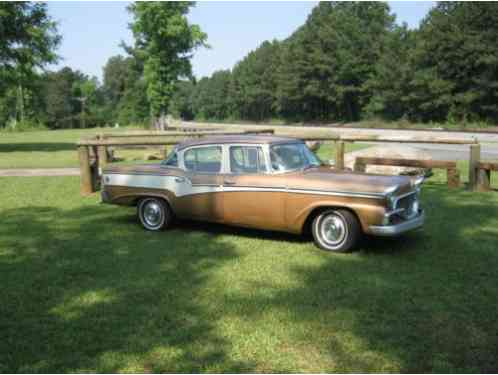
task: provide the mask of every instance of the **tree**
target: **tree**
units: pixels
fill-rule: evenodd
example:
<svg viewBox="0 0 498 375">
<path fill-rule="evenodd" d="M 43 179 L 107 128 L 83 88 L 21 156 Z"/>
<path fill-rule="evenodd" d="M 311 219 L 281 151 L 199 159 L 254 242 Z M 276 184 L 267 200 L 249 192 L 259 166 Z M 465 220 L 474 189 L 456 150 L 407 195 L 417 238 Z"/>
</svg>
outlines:
<svg viewBox="0 0 498 375">
<path fill-rule="evenodd" d="M 279 74 L 278 102 L 281 112 L 287 117 L 301 116 L 305 119 L 329 120 L 329 119 L 354 121 L 361 117 L 363 107 L 368 101 L 371 93 L 365 83 L 374 72 L 374 66 L 382 54 L 385 37 L 393 27 L 394 17 L 389 14 L 389 6 L 384 3 L 362 2 L 321 2 L 313 10 L 305 24 L 299 29 L 284 43 Z"/>
<path fill-rule="evenodd" d="M 147 100 L 145 83 L 143 77 L 143 64 L 135 55 L 132 50 L 128 48 L 127 51 L 131 56 L 125 57 L 119 55 L 111 57 L 107 62 L 104 68 L 104 77 L 103 90 L 106 101 L 106 110 L 109 121 L 116 121 L 122 124 L 128 124 L 136 122 L 143 122 L 148 116 L 148 109 L 149 105 Z"/>
<path fill-rule="evenodd" d="M 232 85 L 231 89 L 232 103 L 235 112 L 239 118 L 260 121 L 271 118 L 275 115 L 276 100 L 275 95 L 277 87 L 276 77 L 276 73 L 279 63 L 279 56 L 280 44 L 277 40 L 272 42 L 264 41 L 256 50 L 251 52 L 240 62 L 234 68 L 232 74 Z"/>
<path fill-rule="evenodd" d="M 417 108 L 424 118 L 429 119 L 443 120 L 449 117 L 459 121 L 482 119 L 496 121 L 498 116 L 498 3 L 476 3 L 440 2 L 429 13 L 423 21 L 420 28 L 417 46 L 414 52 L 414 63 L 419 77 L 412 87 L 414 96 L 418 99 Z"/>
<path fill-rule="evenodd" d="M 81 85 L 88 79 L 85 75 L 78 71 L 73 71 L 70 67 L 65 67 L 56 72 L 45 73 L 42 78 L 43 82 L 43 88 L 42 95 L 45 101 L 45 108 L 47 125 L 51 128 L 70 128 L 79 126 L 81 120 L 82 104 L 78 99 L 82 97 Z"/>
<path fill-rule="evenodd" d="M 36 68 L 43 68 L 46 64 L 57 62 L 57 56 L 54 51 L 60 43 L 61 37 L 57 34 L 56 23 L 47 15 L 47 6 L 43 3 L 19 2 L 2 2 L 0 6 L 0 94 L 11 86 L 16 86 L 18 116 L 20 120 L 24 120 L 25 108 L 25 98 L 27 94 L 24 89 L 34 78 Z"/>
<path fill-rule="evenodd" d="M 170 106 L 170 112 L 174 117 L 183 119 L 184 120 L 190 120 L 194 119 L 193 98 L 194 92 L 196 88 L 195 81 L 180 81 L 176 84 L 174 93 L 171 99 Z"/>
<path fill-rule="evenodd" d="M 135 49 L 140 57 L 144 62 L 144 76 L 147 87 L 147 95 L 150 105 L 151 114 L 154 118 L 161 117 L 168 112 L 168 106 L 178 79 L 184 77 L 188 78 L 192 76 L 190 59 L 192 53 L 196 48 L 204 45 L 207 37 L 201 30 L 199 26 L 190 24 L 186 17 L 190 7 L 194 6 L 192 2 L 137 2 L 127 7 L 134 17 L 131 27 L 135 40 Z"/>
<path fill-rule="evenodd" d="M 221 70 L 213 73 L 210 78 L 205 77 L 200 80 L 195 87 L 196 89 L 192 101 L 192 106 L 197 118 L 202 119 L 222 120 L 230 117 L 231 113 L 229 94 L 231 79 L 231 74 L 229 70 Z"/>
<path fill-rule="evenodd" d="M 381 55 L 375 64 L 373 73 L 365 83 L 365 88 L 372 93 L 367 105 L 364 108 L 368 116 L 379 116 L 391 120 L 399 119 L 404 116 L 414 116 L 412 98 L 410 96 L 410 82 L 414 83 L 415 75 L 415 69 L 410 58 L 416 42 L 416 31 L 410 31 L 405 23 L 404 25 L 394 27 L 391 33 L 385 35 L 384 49 Z"/>
</svg>

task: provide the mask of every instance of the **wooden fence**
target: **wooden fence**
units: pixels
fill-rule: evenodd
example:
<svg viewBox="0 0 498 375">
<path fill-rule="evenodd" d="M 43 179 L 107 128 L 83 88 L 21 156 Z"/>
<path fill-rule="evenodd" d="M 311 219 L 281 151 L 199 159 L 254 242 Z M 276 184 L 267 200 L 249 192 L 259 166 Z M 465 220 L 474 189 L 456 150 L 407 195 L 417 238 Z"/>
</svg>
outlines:
<svg viewBox="0 0 498 375">
<path fill-rule="evenodd" d="M 207 130 L 203 128 L 192 131 L 185 131 L 183 127 L 165 131 L 154 131 L 148 132 L 140 131 L 121 133 L 103 133 L 94 138 L 80 140 L 78 146 L 81 180 L 81 192 L 84 196 L 97 190 L 99 172 L 109 161 L 108 147 L 153 146 L 160 146 L 175 145 L 185 139 L 204 136 L 254 134 L 272 134 L 276 131 L 271 128 L 255 128 L 232 131 L 226 129 Z M 350 135 L 346 136 L 335 133 L 320 135 L 306 135 L 306 128 L 301 133 L 289 132 L 285 130 L 278 130 L 278 135 L 295 137 L 309 141 L 315 141 L 336 142 L 336 158 L 335 167 L 340 170 L 344 169 L 345 142 L 419 143 L 465 145 L 470 145 L 469 174 L 469 190 L 489 190 L 490 171 L 498 170 L 498 163 L 481 163 L 480 158 L 480 145 L 476 139 L 446 138 L 437 136 L 397 137 L 392 137 L 365 135 Z M 447 169 L 448 185 L 451 189 L 460 185 L 460 176 L 455 162 L 449 161 L 428 161 L 405 159 L 358 158 L 357 167 L 360 171 L 366 164 L 374 164 L 429 168 L 440 168 Z"/>
</svg>

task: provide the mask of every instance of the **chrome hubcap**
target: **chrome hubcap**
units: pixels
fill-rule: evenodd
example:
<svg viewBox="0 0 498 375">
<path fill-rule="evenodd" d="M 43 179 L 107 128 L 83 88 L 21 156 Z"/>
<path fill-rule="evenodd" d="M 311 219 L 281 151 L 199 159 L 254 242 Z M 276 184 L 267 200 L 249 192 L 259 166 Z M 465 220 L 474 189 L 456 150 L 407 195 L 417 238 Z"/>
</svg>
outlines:
<svg viewBox="0 0 498 375">
<path fill-rule="evenodd" d="M 339 216 L 331 214 L 323 219 L 321 227 L 321 234 L 323 239 L 327 244 L 332 245 L 336 245 L 342 242 L 346 235 L 346 227 L 344 222 Z"/>
<path fill-rule="evenodd" d="M 145 223 L 149 226 L 154 227 L 160 224 L 162 220 L 162 212 L 161 208 L 159 204 L 153 201 L 145 204 L 143 208 L 143 216 Z"/>
</svg>

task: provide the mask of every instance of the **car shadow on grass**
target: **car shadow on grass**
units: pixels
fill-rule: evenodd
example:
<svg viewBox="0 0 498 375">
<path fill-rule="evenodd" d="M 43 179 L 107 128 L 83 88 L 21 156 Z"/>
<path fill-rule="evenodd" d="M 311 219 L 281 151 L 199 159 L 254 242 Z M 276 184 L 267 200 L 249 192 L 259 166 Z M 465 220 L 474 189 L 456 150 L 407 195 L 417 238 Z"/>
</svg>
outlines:
<svg viewBox="0 0 498 375">
<path fill-rule="evenodd" d="M 24 207 L 20 209 L 3 211 L 0 229 L 0 282 L 2 286 L 0 294 L 0 372 L 76 372 L 87 371 L 105 373 L 128 371 L 139 372 L 253 372 L 254 363 L 231 359 L 227 353 L 230 348 L 229 343 L 217 333 L 216 326 L 219 318 L 203 296 L 203 288 L 216 268 L 238 256 L 230 246 L 202 233 L 187 236 L 171 233 L 166 239 L 136 227 L 114 224 L 115 210 L 92 207 L 63 210 L 50 207 Z"/>
</svg>

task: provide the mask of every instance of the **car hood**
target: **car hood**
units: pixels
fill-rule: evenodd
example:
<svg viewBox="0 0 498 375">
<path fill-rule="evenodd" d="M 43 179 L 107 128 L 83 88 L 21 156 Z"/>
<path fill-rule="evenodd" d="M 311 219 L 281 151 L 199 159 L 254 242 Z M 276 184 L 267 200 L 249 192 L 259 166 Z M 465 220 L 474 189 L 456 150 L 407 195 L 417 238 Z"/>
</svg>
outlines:
<svg viewBox="0 0 498 375">
<path fill-rule="evenodd" d="M 288 175 L 288 185 L 290 186 L 315 190 L 328 190 L 361 193 L 386 194 L 386 192 L 396 190 L 396 194 L 402 194 L 411 190 L 412 186 L 410 177 L 406 176 L 392 176 L 371 174 L 337 170 L 329 167 L 319 167 L 293 173 Z"/>
</svg>

